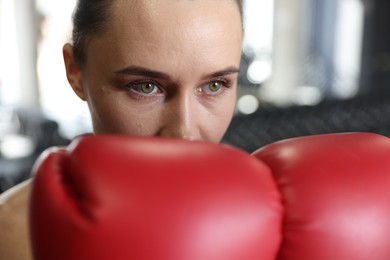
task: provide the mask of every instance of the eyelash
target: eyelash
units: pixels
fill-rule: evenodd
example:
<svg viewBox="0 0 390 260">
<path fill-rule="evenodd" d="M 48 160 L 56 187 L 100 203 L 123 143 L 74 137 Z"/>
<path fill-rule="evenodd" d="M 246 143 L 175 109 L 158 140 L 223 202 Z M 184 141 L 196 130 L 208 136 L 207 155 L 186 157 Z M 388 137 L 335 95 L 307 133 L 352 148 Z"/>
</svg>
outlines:
<svg viewBox="0 0 390 260">
<path fill-rule="evenodd" d="M 161 93 L 165 93 L 158 83 L 153 80 L 150 80 L 146 79 L 144 80 L 140 80 L 134 81 L 126 85 L 125 88 L 131 91 L 131 94 L 138 99 L 145 99 L 157 96 L 157 95 L 161 95 Z M 154 87 L 156 87 L 162 92 L 157 94 L 155 93 L 151 94 L 143 93 L 139 90 L 136 90 L 143 84 L 152 84 L 156 86 Z"/>
<path fill-rule="evenodd" d="M 159 83 L 155 82 L 154 80 L 144 79 L 145 80 L 140 80 L 134 81 L 126 85 L 125 88 L 130 90 L 133 95 L 138 99 L 143 99 L 152 98 L 162 94 L 166 94 L 166 91 L 161 87 Z M 228 89 L 232 86 L 232 82 L 230 79 L 224 78 L 219 78 L 214 80 L 213 80 L 201 85 L 196 89 L 200 93 L 204 93 L 206 96 L 211 97 L 216 97 L 222 94 L 223 94 L 224 90 Z M 143 93 L 139 90 L 137 90 L 137 88 L 139 89 L 141 84 L 153 84 L 162 93 L 152 93 L 154 94 Z M 202 89 L 208 86 L 210 86 L 216 83 L 221 84 L 221 90 L 216 91 L 214 94 L 212 90 L 208 93 L 207 93 Z"/>
<path fill-rule="evenodd" d="M 201 88 L 207 86 L 209 86 L 215 83 L 219 83 L 223 86 L 221 86 L 222 90 L 217 92 L 216 94 L 211 94 L 208 96 L 217 96 L 222 93 L 225 89 L 229 89 L 232 86 L 231 81 L 231 80 L 224 78 L 220 78 L 215 80 L 214 80 L 206 84 L 202 85 L 203 86 L 199 88 Z"/>
</svg>

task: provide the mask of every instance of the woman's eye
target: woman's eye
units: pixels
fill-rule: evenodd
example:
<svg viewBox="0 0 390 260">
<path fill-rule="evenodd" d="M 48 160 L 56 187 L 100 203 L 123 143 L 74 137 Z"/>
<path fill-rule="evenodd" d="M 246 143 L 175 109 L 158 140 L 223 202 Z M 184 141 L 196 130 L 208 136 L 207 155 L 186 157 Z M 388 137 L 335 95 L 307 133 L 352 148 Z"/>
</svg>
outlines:
<svg viewBox="0 0 390 260">
<path fill-rule="evenodd" d="M 155 84 L 150 82 L 147 82 L 143 83 L 137 83 L 131 86 L 133 90 L 142 94 L 150 95 L 151 94 L 156 94 L 161 92 L 160 88 Z"/>
<path fill-rule="evenodd" d="M 209 88 L 211 92 L 218 92 L 223 86 L 224 85 L 220 82 L 211 82 L 213 83 L 209 84 Z"/>
<path fill-rule="evenodd" d="M 218 94 L 222 91 L 225 86 L 225 84 L 223 82 L 219 81 L 215 81 L 208 84 L 207 84 L 201 88 L 201 92 L 203 92 L 210 95 L 214 95 Z"/>
</svg>

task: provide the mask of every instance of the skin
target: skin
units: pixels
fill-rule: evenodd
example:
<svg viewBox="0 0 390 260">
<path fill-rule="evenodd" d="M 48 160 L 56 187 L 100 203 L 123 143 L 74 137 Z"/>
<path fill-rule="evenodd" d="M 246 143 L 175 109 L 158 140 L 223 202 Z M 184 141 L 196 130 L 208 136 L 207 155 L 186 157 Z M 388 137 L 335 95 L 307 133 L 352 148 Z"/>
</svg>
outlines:
<svg viewBox="0 0 390 260">
<path fill-rule="evenodd" d="M 231 121 L 235 107 L 238 70 L 241 53 L 242 31 L 240 14 L 235 2 L 228 0 L 213 1 L 207 0 L 160 0 L 136 1 L 114 0 L 110 11 L 113 15 L 102 33 L 89 39 L 86 50 L 86 62 L 81 66 L 74 61 L 72 46 L 67 43 L 63 49 L 63 53 L 68 81 L 77 95 L 88 103 L 95 134 L 124 134 L 142 136 L 155 136 L 219 142 Z M 30 180 L 12 189 L 5 195 L 0 196 L 0 259 L 26 260 L 32 259 L 28 239 L 27 211 Z"/>
<path fill-rule="evenodd" d="M 210 1 L 206 0 L 188 1 L 135 1 L 131 7 L 123 0 L 117 0 L 112 8 L 112 12 L 116 13 L 102 34 L 95 37 L 88 44 L 86 64 L 82 67 L 75 63 L 72 54 L 72 46 L 68 44 L 64 48 L 64 58 L 67 70 L 68 81 L 78 96 L 88 102 L 95 134 L 107 133 L 169 137 L 216 142 L 220 141 L 230 122 L 235 108 L 238 70 L 241 53 L 242 32 L 239 12 L 235 1 Z M 221 2 L 225 8 L 221 13 Z M 149 95 L 143 88 L 151 90 Z M 127 26 L 134 23 L 138 26 Z M 142 14 L 135 10 L 143 10 Z"/>
<path fill-rule="evenodd" d="M 28 235 L 28 219 L 27 217 L 28 211 L 27 203 L 30 190 L 30 181 L 28 180 L 8 190 L 0 196 L 0 259 L 25 260 L 32 259 L 29 246 Z"/>
</svg>

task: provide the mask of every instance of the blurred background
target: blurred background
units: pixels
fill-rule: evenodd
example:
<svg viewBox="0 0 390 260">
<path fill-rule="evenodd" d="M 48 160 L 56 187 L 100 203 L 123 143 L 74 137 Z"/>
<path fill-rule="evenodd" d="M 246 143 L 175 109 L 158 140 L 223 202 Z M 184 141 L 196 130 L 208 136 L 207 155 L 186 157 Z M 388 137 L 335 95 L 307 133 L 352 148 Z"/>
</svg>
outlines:
<svg viewBox="0 0 390 260">
<path fill-rule="evenodd" d="M 237 146 L 250 152 L 269 143 L 286 138 L 315 134 L 354 131 L 364 131 L 390 135 L 390 105 L 388 101 L 390 78 L 390 17 L 387 13 L 390 9 L 390 0 L 244 0 L 244 25 L 245 33 L 236 114 L 222 142 Z M 74 137 L 91 131 L 91 124 L 86 104 L 79 100 L 68 85 L 65 75 L 62 57 L 62 45 L 71 38 L 71 16 L 76 0 L 57 1 L 43 0 L 0 0 L 0 193 L 29 177 L 32 165 L 40 153 L 50 146 L 67 144 Z"/>
</svg>

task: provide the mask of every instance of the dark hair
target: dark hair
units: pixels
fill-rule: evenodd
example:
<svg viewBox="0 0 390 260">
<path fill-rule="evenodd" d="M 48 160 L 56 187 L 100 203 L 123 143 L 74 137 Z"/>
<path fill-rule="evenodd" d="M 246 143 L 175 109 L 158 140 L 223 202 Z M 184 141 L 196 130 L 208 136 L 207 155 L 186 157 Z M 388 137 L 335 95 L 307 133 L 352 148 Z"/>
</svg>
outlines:
<svg viewBox="0 0 390 260">
<path fill-rule="evenodd" d="M 82 66 L 85 62 L 85 47 L 87 43 L 91 36 L 102 32 L 106 23 L 109 18 L 109 9 L 112 3 L 112 0 L 78 0 L 72 17 L 73 21 L 73 30 L 72 34 L 73 42 L 73 52 L 74 58 L 77 63 Z M 237 2 L 242 18 L 242 0 L 235 0 L 236 4 Z"/>
<path fill-rule="evenodd" d="M 91 35 L 95 35 L 103 30 L 106 23 L 108 19 L 109 8 L 113 0 L 78 0 L 76 7 L 73 14 L 73 30 L 72 34 L 73 42 L 73 52 L 75 61 L 80 65 L 83 65 L 85 62 L 85 46 Z"/>
</svg>

